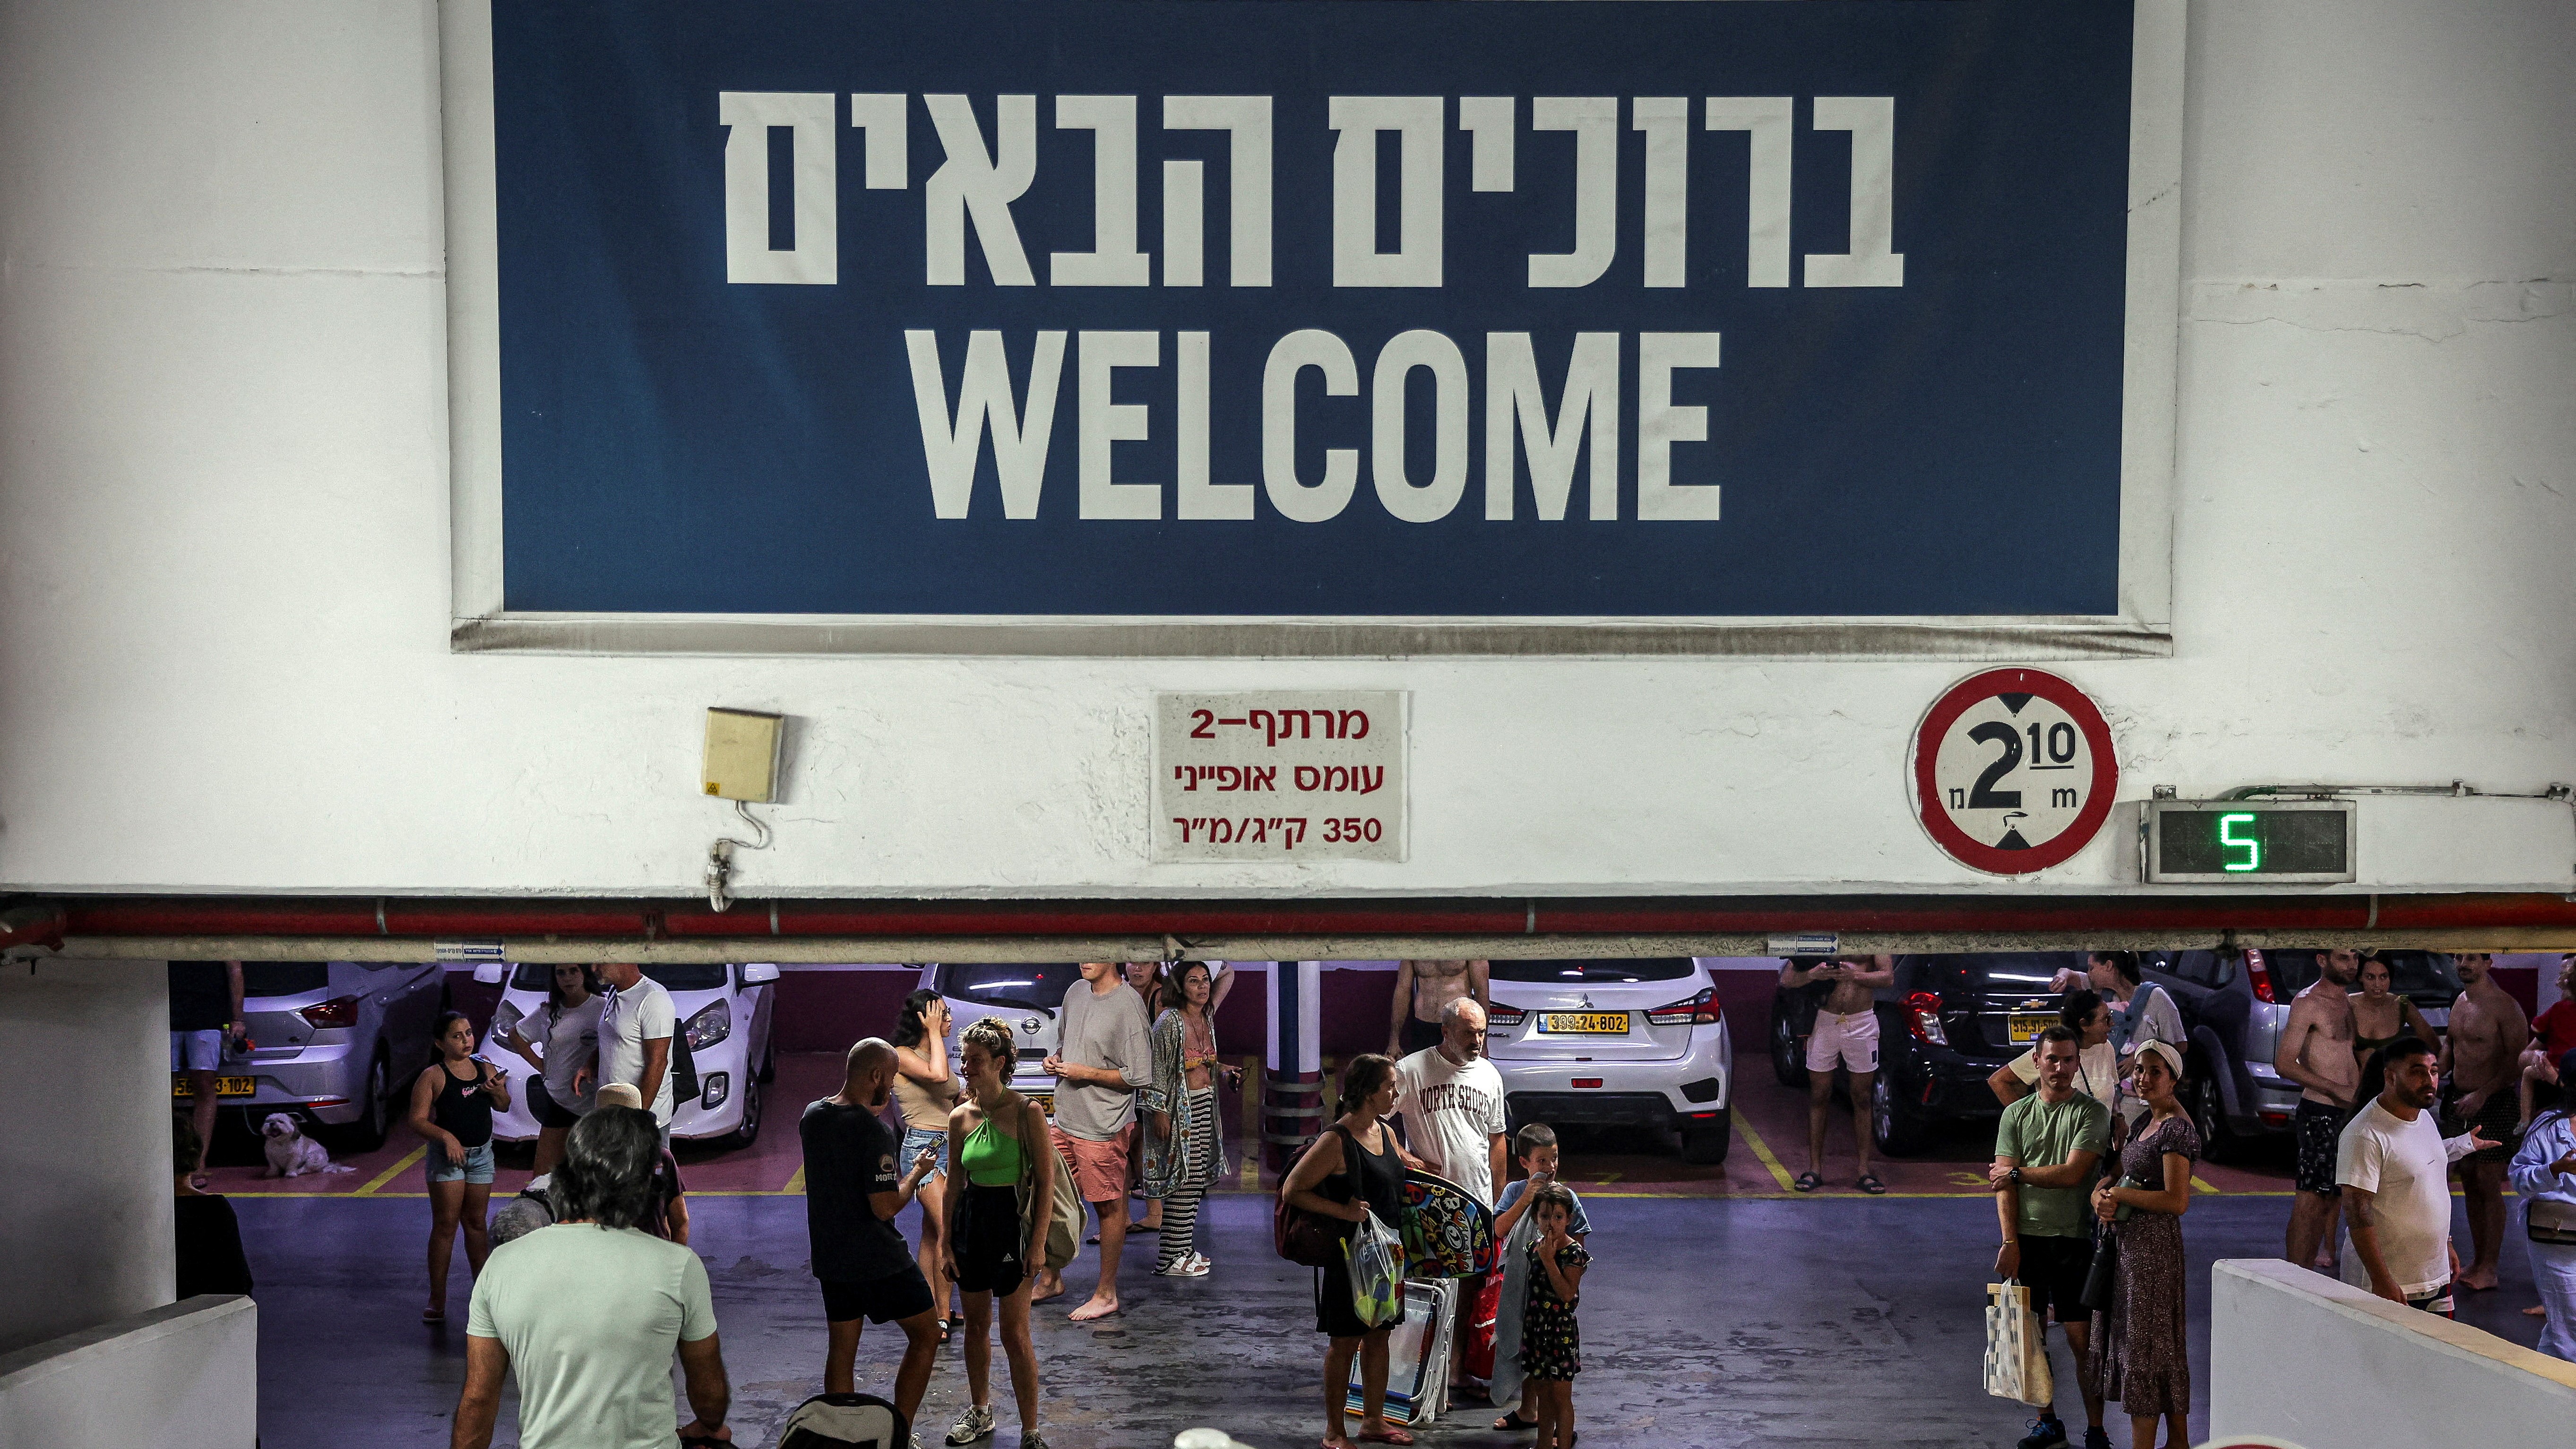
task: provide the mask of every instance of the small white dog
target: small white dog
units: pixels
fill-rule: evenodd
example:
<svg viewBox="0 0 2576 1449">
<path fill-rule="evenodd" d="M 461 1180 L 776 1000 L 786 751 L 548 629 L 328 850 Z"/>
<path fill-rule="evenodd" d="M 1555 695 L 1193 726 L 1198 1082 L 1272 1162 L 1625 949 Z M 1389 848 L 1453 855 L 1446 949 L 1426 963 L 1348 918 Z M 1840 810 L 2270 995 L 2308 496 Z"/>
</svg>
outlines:
<svg viewBox="0 0 2576 1449">
<path fill-rule="evenodd" d="M 272 1113 L 264 1119 L 261 1131 L 266 1140 L 265 1151 L 269 1167 L 265 1177 L 290 1177 L 312 1174 L 353 1172 L 354 1168 L 334 1162 L 321 1144 L 302 1134 L 295 1118 L 286 1113 Z"/>
</svg>

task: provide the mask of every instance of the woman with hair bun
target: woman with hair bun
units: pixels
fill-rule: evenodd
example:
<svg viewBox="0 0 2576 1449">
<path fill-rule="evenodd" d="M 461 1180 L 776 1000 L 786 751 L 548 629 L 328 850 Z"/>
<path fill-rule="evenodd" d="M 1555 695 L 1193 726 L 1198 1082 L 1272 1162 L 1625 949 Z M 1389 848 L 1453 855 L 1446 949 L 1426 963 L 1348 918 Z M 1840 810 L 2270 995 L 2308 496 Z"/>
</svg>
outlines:
<svg viewBox="0 0 2576 1449">
<path fill-rule="evenodd" d="M 1400 1222 L 1404 1163 L 1393 1134 L 1382 1119 L 1393 1110 L 1397 1088 L 1393 1061 L 1383 1055 L 1365 1054 L 1354 1058 L 1343 1071 L 1337 1105 L 1338 1119 L 1304 1152 L 1282 1189 L 1290 1206 L 1355 1225 L 1372 1213 L 1391 1227 Z M 1317 1330 L 1330 1338 L 1322 1376 L 1327 1420 L 1322 1449 L 1350 1449 L 1353 1440 L 1343 1432 L 1351 1361 L 1358 1354 L 1362 1370 L 1363 1412 L 1358 1441 L 1412 1445 L 1414 1436 L 1385 1422 L 1384 1407 L 1390 1325 L 1371 1327 L 1359 1320 L 1347 1267 L 1340 1264 L 1318 1270 L 1316 1294 Z"/>
<path fill-rule="evenodd" d="M 897 1051 L 892 1096 L 905 1128 L 897 1160 L 910 1163 L 926 1150 L 935 1153 L 939 1163 L 933 1175 L 922 1182 L 917 1195 L 922 1208 L 917 1261 L 931 1289 L 933 1304 L 942 1312 L 941 1341 L 945 1343 L 965 1324 L 962 1316 L 948 1313 L 952 1286 L 941 1270 L 945 1255 L 946 1194 L 950 1168 L 947 1128 L 951 1111 L 964 1095 L 947 1052 L 946 1038 L 952 1022 L 949 1007 L 939 992 L 923 987 L 906 996 L 890 1042 Z"/>
</svg>

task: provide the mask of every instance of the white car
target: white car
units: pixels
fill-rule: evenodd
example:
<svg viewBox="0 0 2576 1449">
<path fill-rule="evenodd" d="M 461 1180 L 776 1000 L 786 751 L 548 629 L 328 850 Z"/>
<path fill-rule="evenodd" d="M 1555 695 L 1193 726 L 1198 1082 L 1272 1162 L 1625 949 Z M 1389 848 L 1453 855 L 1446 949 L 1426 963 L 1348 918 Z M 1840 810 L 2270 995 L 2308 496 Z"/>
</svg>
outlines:
<svg viewBox="0 0 2576 1449">
<path fill-rule="evenodd" d="M 933 963 L 922 966 L 919 987 L 937 991 L 946 999 L 952 1022 L 946 1044 L 952 1064 L 957 1062 L 962 1032 L 976 1020 L 997 1016 L 1012 1030 L 1019 1057 L 1011 1085 L 1051 1115 L 1057 1079 L 1045 1074 L 1040 1065 L 1058 1047 L 1060 1007 L 1067 991 L 1082 982 L 1078 962 L 1039 963 Z"/>
<path fill-rule="evenodd" d="M 1679 1133 L 1682 1158 L 1691 1163 L 1720 1163 L 1731 1146 L 1732 1050 L 1710 970 L 1697 958 L 1492 960 L 1488 1053 L 1503 1079 L 1513 1123 L 1641 1125 Z"/>
<path fill-rule="evenodd" d="M 763 1087 L 774 1075 L 773 1012 L 779 970 L 774 964 L 653 963 L 641 969 L 670 993 L 680 1031 L 687 1037 L 700 1087 L 697 1097 L 677 1103 L 670 1133 L 676 1140 L 722 1139 L 727 1146 L 747 1147 L 757 1139 L 763 1120 Z M 493 1018 L 491 1037 L 544 1013 L 552 966 L 523 962 L 512 967 L 496 964 L 477 967 L 476 980 L 498 985 L 507 971 L 508 981 Z M 513 1091 L 510 1109 L 493 1114 L 495 1138 L 511 1142 L 532 1141 L 539 1132 L 523 1091 Z M 516 1054 L 485 1042 L 477 1051 L 523 1078 L 530 1069 Z"/>
</svg>

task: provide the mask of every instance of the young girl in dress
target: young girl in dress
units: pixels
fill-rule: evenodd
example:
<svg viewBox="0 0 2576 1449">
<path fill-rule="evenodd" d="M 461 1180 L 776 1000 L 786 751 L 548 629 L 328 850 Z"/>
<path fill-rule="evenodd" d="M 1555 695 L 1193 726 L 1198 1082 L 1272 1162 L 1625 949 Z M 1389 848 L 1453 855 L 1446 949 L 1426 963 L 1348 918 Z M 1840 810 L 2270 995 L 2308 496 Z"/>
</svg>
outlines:
<svg viewBox="0 0 2576 1449">
<path fill-rule="evenodd" d="M 1538 1425 L 1535 1449 L 1573 1449 L 1575 1438 L 1572 1381 L 1580 1369 L 1579 1332 L 1576 1316 L 1581 1281 L 1590 1258 L 1586 1247 L 1569 1235 L 1574 1198 L 1565 1187 L 1551 1182 L 1528 1193 L 1539 1239 L 1530 1246 L 1529 1292 L 1522 1323 L 1521 1362 L 1531 1388 Z"/>
</svg>

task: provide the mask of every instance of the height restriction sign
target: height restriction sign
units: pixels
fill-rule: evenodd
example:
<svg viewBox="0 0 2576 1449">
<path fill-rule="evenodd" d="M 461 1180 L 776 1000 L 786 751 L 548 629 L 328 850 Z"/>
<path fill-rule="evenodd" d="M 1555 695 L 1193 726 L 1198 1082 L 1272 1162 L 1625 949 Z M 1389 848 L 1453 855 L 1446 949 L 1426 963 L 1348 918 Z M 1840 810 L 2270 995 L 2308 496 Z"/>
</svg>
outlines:
<svg viewBox="0 0 2576 1449">
<path fill-rule="evenodd" d="M 2117 768 L 2107 723 L 2090 698 L 2066 680 L 2033 668 L 1981 672 L 1949 688 L 1930 706 L 1913 737 L 1909 771 L 1917 816 L 1932 839 L 1950 856 L 1979 871 L 2009 875 L 2032 873 L 2066 861 L 2095 837 L 2109 814 L 2117 786 Z"/>
</svg>

